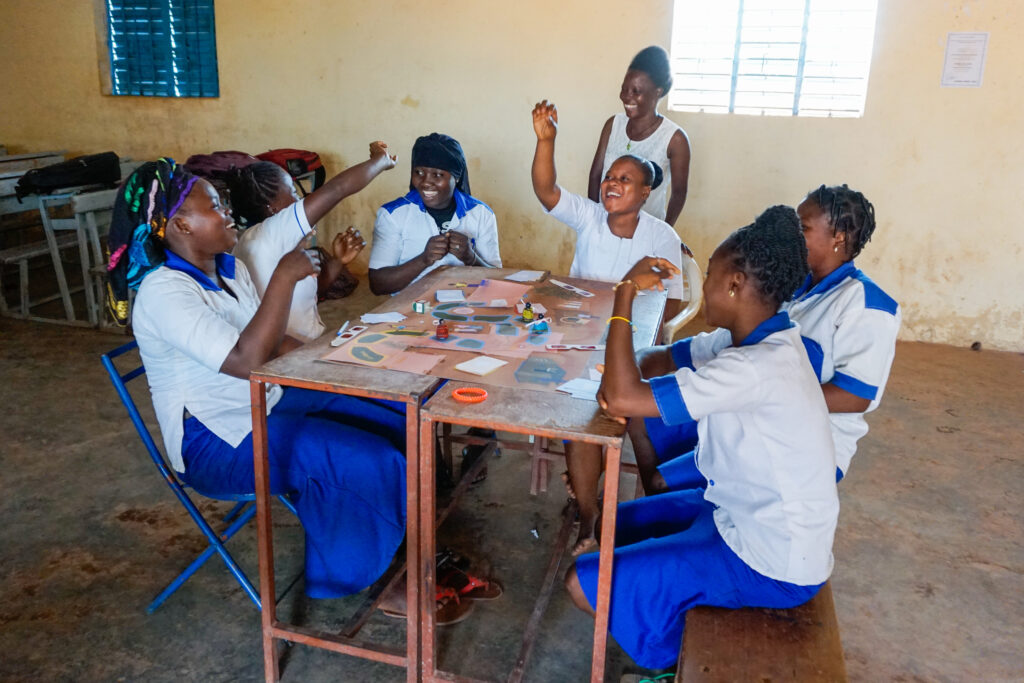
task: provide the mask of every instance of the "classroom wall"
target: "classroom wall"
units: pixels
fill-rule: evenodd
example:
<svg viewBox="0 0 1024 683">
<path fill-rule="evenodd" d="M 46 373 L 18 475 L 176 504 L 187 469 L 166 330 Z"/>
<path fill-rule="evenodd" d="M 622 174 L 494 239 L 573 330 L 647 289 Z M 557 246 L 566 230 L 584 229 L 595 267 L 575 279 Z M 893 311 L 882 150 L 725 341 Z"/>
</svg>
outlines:
<svg viewBox="0 0 1024 683">
<path fill-rule="evenodd" d="M 635 0 L 626 4 L 585 0 L 449 1 L 429 4 L 392 0 L 368 2 L 217 0 L 216 11 L 221 93 L 220 99 L 117 98 L 101 95 L 93 4 L 84 0 L 5 0 L 0 6 L 0 139 L 12 153 L 59 148 L 78 154 L 109 149 L 139 159 L 231 148 L 254 152 L 286 146 L 318 150 L 333 172 L 364 159 L 369 140 L 386 139 L 399 154 L 399 166 L 344 205 L 322 225 L 328 235 L 353 222 L 369 232 L 376 206 L 406 191 L 410 146 L 417 135 L 437 130 L 456 136 L 466 148 L 474 193 L 496 209 L 505 264 L 567 271 L 573 250 L 572 232 L 542 214 L 528 181 L 534 142 L 529 109 L 545 96 L 559 104 L 561 128 L 556 157 L 563 186 L 584 193 L 589 166 L 603 120 L 621 110 L 616 94 L 630 57 L 644 45 L 670 43 L 672 0 Z M 833 120 L 669 113 L 689 133 L 693 150 L 690 197 L 676 227 L 702 263 L 721 239 L 771 203 L 796 203 L 817 184 L 846 182 L 866 193 L 876 206 L 880 228 L 857 263 L 903 304 L 902 338 L 1024 351 L 1024 282 L 1018 197 L 1024 184 L 1020 114 L 1023 109 L 1024 7 L 1015 0 L 881 0 L 865 117 Z M 991 31 L 983 88 L 945 89 L 938 87 L 947 31 Z"/>
</svg>

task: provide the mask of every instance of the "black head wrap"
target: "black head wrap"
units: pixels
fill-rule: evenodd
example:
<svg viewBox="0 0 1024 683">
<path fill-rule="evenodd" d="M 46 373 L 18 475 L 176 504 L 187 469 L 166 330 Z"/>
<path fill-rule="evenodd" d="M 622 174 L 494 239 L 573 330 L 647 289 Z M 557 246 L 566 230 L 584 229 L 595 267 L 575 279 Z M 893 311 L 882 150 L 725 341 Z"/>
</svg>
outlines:
<svg viewBox="0 0 1024 683">
<path fill-rule="evenodd" d="M 433 133 L 418 138 L 413 146 L 411 165 L 415 167 L 419 166 L 440 169 L 451 173 L 456 179 L 456 187 L 461 193 L 471 195 L 465 156 L 459 142 L 453 138 L 443 134 Z M 411 184 L 409 189 L 414 189 Z"/>
<path fill-rule="evenodd" d="M 165 262 L 164 240 L 166 225 L 179 209 L 198 179 L 170 158 L 162 158 L 157 161 L 145 163 L 132 173 L 119 190 L 116 198 L 108 240 L 108 291 L 107 304 L 116 322 L 122 326 L 128 323 L 128 289 L 137 289 L 145 276 Z"/>
</svg>

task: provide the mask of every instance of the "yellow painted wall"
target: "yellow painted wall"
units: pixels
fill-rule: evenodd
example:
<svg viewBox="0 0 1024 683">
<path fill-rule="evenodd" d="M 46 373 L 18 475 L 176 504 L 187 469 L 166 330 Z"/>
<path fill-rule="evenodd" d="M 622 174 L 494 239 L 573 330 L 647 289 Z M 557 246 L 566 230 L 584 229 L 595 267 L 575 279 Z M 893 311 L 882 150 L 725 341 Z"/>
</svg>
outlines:
<svg viewBox="0 0 1024 683">
<path fill-rule="evenodd" d="M 631 55 L 649 43 L 669 44 L 672 0 L 636 0 L 615 3 L 596 0 L 455 0 L 421 3 L 393 0 L 366 2 L 217 0 L 220 99 L 113 98 L 101 94 L 92 3 L 87 0 L 4 0 L 0 5 L 0 139 L 13 153 L 63 147 L 76 154 L 110 149 L 138 159 L 232 148 L 257 153 L 272 147 L 291 146 L 318 150 L 333 172 L 363 159 L 368 140 L 385 138 L 399 153 L 400 166 L 348 201 L 322 225 L 329 234 L 352 222 L 369 231 L 376 206 L 406 191 L 410 146 L 417 135 L 437 130 L 457 136 L 468 153 L 474 194 L 488 202 L 498 214 L 503 258 L 510 265 L 567 270 L 573 253 L 571 232 L 543 215 L 528 182 L 533 140 L 529 111 L 543 96 L 558 102 L 562 122 L 556 159 L 564 186 L 582 192 L 602 121 L 619 110 L 618 87 Z M 690 197 L 677 228 L 702 261 L 724 236 L 771 203 L 796 203 L 817 184 L 848 182 L 875 202 L 880 228 L 857 263 L 902 303 L 905 312 L 902 338 L 965 345 L 979 339 L 988 347 L 1024 351 L 1024 286 L 1020 195 L 1024 192 L 1024 42 L 1024 7 L 1016 0 L 881 0 L 866 115 L 859 119 L 828 120 L 671 113 L 689 133 L 693 148 Z M 938 87 L 947 31 L 991 31 L 983 88 L 945 89 Z"/>
</svg>

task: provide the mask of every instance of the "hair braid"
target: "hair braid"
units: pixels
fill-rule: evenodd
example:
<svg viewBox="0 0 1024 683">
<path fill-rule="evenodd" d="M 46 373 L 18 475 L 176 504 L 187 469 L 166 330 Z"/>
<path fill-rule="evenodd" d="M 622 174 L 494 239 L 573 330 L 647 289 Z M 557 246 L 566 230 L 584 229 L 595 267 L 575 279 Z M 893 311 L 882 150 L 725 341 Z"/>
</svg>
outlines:
<svg viewBox="0 0 1024 683">
<path fill-rule="evenodd" d="M 268 207 L 281 189 L 281 167 L 271 162 L 260 161 L 241 168 L 234 168 L 224 174 L 230 196 L 231 207 L 236 223 L 244 227 L 249 227 L 265 220 L 270 214 Z"/>
<path fill-rule="evenodd" d="M 757 217 L 754 223 L 734 231 L 720 246 L 731 255 L 733 266 L 756 281 L 759 292 L 776 307 L 789 298 L 805 278 L 808 272 L 806 245 L 802 235 L 800 220 L 793 208 L 781 204 L 769 208 Z"/>
<path fill-rule="evenodd" d="M 828 186 L 822 185 L 808 194 L 808 198 L 814 201 L 829 218 L 829 223 L 835 234 L 842 233 L 846 235 L 846 254 L 850 260 L 859 255 L 866 244 L 871 238 L 876 226 L 874 207 L 861 192 L 853 190 L 845 184 L 839 186 Z"/>
</svg>

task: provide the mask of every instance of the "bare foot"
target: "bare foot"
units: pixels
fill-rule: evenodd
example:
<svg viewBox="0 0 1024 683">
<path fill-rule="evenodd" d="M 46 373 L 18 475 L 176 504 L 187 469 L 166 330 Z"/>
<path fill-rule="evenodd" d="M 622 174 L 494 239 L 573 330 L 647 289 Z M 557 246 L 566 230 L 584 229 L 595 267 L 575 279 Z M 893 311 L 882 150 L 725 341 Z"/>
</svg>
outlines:
<svg viewBox="0 0 1024 683">
<path fill-rule="evenodd" d="M 591 514 L 586 514 L 580 510 L 579 517 L 579 533 L 572 550 L 572 556 L 576 557 L 584 553 L 592 552 L 598 550 L 598 544 L 595 533 L 596 521 L 595 516 Z"/>
<path fill-rule="evenodd" d="M 564 483 L 567 491 L 568 496 L 570 500 L 576 500 L 576 495 L 574 490 L 572 484 L 571 478 L 568 471 L 563 471 L 560 476 Z"/>
</svg>

